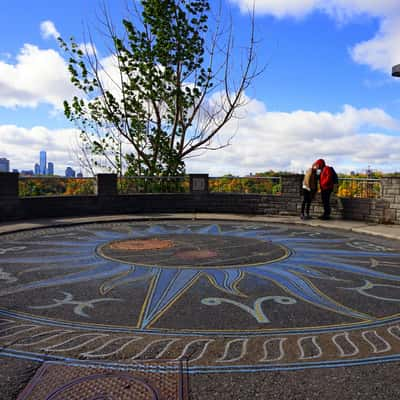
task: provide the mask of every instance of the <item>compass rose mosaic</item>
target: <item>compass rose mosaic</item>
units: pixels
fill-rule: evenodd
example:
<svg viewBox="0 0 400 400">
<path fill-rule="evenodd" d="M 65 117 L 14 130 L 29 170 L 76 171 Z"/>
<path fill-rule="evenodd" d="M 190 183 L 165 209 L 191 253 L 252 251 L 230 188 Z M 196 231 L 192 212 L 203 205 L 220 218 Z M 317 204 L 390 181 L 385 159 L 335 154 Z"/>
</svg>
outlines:
<svg viewBox="0 0 400 400">
<path fill-rule="evenodd" d="M 49 228 L 0 236 L 0 343 L 3 356 L 20 357 L 38 360 L 64 360 L 105 365 L 128 365 L 147 359 L 187 360 L 191 372 L 251 371 L 349 365 L 400 360 L 400 242 L 307 226 L 207 221 L 151 221 L 94 224 L 60 228 Z"/>
</svg>

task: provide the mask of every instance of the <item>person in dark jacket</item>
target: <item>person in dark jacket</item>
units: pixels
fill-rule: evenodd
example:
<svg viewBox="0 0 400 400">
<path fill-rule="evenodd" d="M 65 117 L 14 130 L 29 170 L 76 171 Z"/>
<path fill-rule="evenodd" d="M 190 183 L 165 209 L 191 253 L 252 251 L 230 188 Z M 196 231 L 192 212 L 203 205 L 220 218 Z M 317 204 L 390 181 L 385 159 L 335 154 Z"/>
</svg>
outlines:
<svg viewBox="0 0 400 400">
<path fill-rule="evenodd" d="M 332 168 L 326 165 L 325 161 L 323 159 L 319 159 L 313 164 L 313 168 L 316 168 L 317 174 L 319 177 L 319 182 L 321 194 L 321 199 L 323 204 L 324 212 L 319 218 L 325 220 L 329 220 L 331 212 L 330 201 L 330 197 L 333 191 L 334 187 L 334 173 Z"/>
</svg>

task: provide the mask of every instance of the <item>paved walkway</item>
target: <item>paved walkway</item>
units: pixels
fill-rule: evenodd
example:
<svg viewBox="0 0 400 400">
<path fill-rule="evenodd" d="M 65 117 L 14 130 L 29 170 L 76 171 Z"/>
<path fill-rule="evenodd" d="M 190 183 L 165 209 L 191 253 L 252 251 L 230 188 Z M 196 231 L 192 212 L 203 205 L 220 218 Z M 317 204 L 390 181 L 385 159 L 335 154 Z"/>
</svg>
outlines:
<svg viewBox="0 0 400 400">
<path fill-rule="evenodd" d="M 77 224 L 110 221 L 173 220 L 177 219 L 190 220 L 215 220 L 238 221 L 248 221 L 270 223 L 297 224 L 318 227 L 340 229 L 357 233 L 363 233 L 393 239 L 400 239 L 400 225 L 386 225 L 362 222 L 358 221 L 350 221 L 335 219 L 327 221 L 316 219 L 308 220 L 304 221 L 297 217 L 293 216 L 268 216 L 252 215 L 230 214 L 204 213 L 171 213 L 169 214 L 135 214 L 105 215 L 85 217 L 39 219 L 24 221 L 20 221 L 0 223 L 0 234 L 16 231 L 42 228 L 53 226 L 67 226 Z"/>
<path fill-rule="evenodd" d="M 152 214 L 43 219 L 0 224 L 0 305 L 0 399 L 14 399 L 45 360 L 123 368 L 139 360 L 189 358 L 190 398 L 202 400 L 255 399 L 398 399 L 400 391 L 397 369 L 400 365 L 399 273 L 400 257 L 400 226 L 381 225 L 339 220 L 322 221 L 316 220 L 303 221 L 295 217 L 274 217 L 222 214 Z"/>
</svg>

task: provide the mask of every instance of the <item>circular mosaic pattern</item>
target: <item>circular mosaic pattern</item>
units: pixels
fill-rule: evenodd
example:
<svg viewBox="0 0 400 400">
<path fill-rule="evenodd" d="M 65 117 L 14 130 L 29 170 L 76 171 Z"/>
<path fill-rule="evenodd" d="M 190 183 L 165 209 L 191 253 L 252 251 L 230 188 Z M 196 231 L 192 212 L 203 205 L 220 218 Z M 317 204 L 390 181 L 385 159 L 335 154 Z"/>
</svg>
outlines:
<svg viewBox="0 0 400 400">
<path fill-rule="evenodd" d="M 400 242 L 311 227 L 265 224 L 168 221 L 170 222 L 110 223 L 48 229 L 0 236 L 0 344 L 6 347 L 9 355 L 48 359 L 75 359 L 109 363 L 130 363 L 142 359 L 188 359 L 191 372 L 248 371 L 323 366 L 338 366 L 400 359 L 400 273 Z"/>
<path fill-rule="evenodd" d="M 159 237 L 151 237 L 144 239 L 135 239 L 115 241 L 100 246 L 97 251 L 99 255 L 112 260 L 125 262 L 135 265 L 151 267 L 156 265 L 162 268 L 172 267 L 177 268 L 215 268 L 232 269 L 270 263 L 279 261 L 289 256 L 290 251 L 282 245 L 275 244 L 270 241 L 251 238 L 219 235 L 189 233 L 183 234 L 164 233 L 162 241 Z"/>
</svg>

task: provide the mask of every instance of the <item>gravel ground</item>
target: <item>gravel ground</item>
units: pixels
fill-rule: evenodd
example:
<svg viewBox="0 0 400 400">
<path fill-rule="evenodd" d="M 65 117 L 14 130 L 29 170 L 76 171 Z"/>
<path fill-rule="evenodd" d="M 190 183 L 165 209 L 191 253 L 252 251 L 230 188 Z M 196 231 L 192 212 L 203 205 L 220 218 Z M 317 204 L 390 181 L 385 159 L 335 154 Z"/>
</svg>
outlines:
<svg viewBox="0 0 400 400">
<path fill-rule="evenodd" d="M 359 400 L 363 399 L 374 400 L 396 400 L 400 398 L 400 380 L 397 374 L 399 370 L 400 363 L 387 363 L 378 365 L 336 368 L 313 369 L 294 371 L 285 371 L 245 374 L 196 375 L 190 377 L 190 400 L 251 400 L 255 399 L 270 400 L 274 399 L 295 400 Z"/>
<path fill-rule="evenodd" d="M 378 365 L 341 368 L 311 369 L 306 370 L 237 374 L 230 373 L 224 374 L 209 374 L 191 375 L 189 379 L 189 400 L 251 400 L 255 399 L 266 400 L 282 399 L 287 400 L 382 400 L 396 400 L 400 398 L 400 380 L 397 374 L 399 370 L 400 363 L 388 363 Z M 0 359 L 0 400 L 15 400 L 39 367 L 39 363 L 4 357 Z"/>
<path fill-rule="evenodd" d="M 40 363 L 28 361 L 5 357 L 0 357 L 0 400 L 12 400 L 16 399 L 18 395 L 28 383 L 40 366 Z"/>
</svg>

